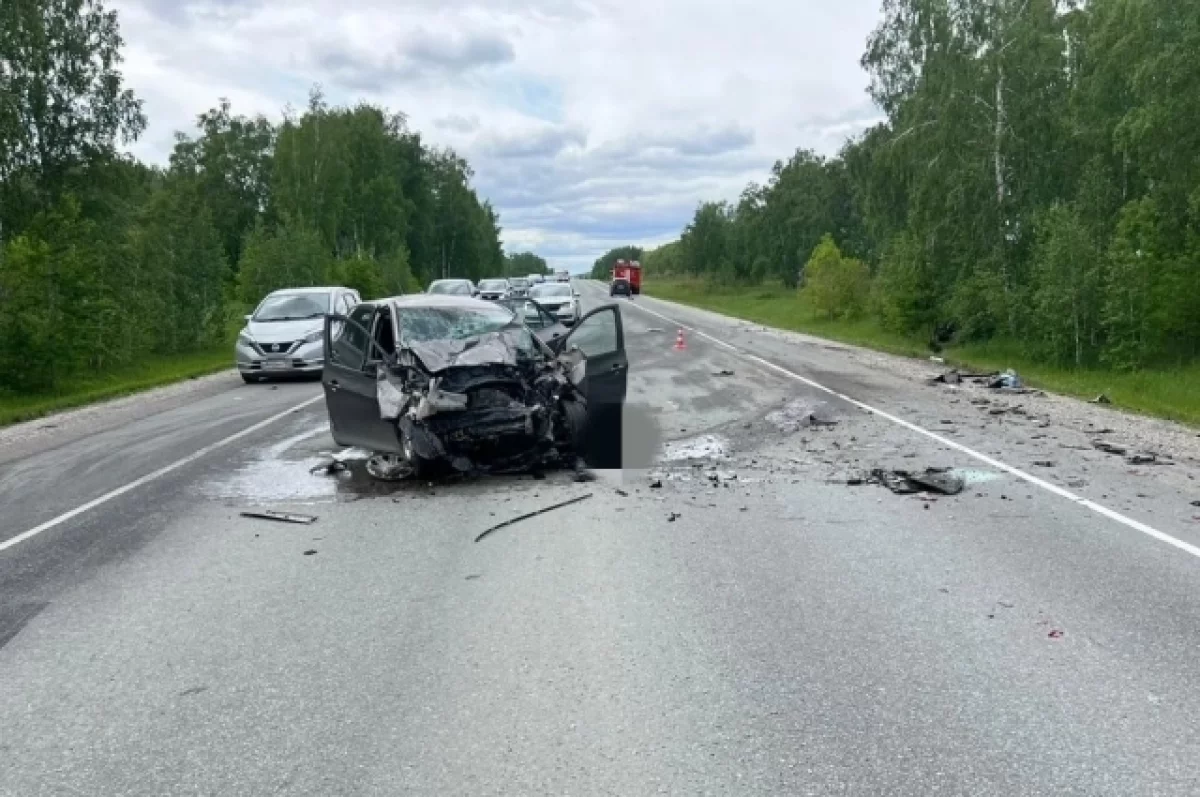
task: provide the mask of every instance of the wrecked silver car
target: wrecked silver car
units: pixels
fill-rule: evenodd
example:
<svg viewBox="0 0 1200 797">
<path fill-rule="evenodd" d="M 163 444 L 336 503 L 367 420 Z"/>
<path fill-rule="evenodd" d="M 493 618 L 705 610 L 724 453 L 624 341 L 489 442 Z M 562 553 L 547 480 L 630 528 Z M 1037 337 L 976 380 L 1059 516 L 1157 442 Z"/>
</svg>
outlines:
<svg viewBox="0 0 1200 797">
<path fill-rule="evenodd" d="M 329 315 L 324 326 L 328 354 L 322 378 L 333 437 L 340 445 L 363 447 L 390 463 L 393 471 L 422 477 L 442 470 L 510 472 L 557 464 L 572 466 L 580 459 L 593 468 L 619 468 L 620 415 L 625 398 L 628 366 L 619 309 L 612 304 L 591 311 L 567 334 L 560 325 L 529 325 L 524 308 L 463 297 L 417 295 L 367 302 L 356 306 L 348 316 Z"/>
</svg>

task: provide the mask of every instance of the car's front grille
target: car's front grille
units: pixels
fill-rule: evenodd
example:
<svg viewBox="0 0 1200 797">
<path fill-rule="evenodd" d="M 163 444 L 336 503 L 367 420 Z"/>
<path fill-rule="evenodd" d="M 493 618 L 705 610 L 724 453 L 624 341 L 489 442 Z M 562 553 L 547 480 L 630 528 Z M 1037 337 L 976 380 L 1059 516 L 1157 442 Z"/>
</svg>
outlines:
<svg viewBox="0 0 1200 797">
<path fill-rule="evenodd" d="M 284 342 L 274 342 L 270 343 L 262 342 L 257 343 L 258 348 L 266 355 L 279 354 L 281 355 L 287 353 L 293 346 L 295 342 L 289 341 Z"/>
</svg>

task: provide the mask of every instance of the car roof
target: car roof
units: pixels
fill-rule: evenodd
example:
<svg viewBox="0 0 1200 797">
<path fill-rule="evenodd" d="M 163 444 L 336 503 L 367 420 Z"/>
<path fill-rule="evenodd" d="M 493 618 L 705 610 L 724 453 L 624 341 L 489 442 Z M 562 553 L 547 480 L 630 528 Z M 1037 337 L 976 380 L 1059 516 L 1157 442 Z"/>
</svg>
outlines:
<svg viewBox="0 0 1200 797">
<path fill-rule="evenodd" d="M 443 279 L 438 279 L 434 280 L 429 284 L 442 283 L 470 283 L 471 280 L 464 278 L 447 278 Z"/>
</svg>

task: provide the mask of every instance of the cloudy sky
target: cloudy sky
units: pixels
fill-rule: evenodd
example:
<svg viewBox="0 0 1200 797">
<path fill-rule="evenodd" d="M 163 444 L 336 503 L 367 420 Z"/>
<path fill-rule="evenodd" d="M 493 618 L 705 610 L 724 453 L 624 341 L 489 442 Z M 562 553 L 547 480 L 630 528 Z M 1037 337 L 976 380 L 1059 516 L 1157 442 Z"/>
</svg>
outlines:
<svg viewBox="0 0 1200 797">
<path fill-rule="evenodd" d="M 126 45 L 125 80 L 145 101 L 151 126 L 133 150 L 144 159 L 165 163 L 175 129 L 190 129 L 196 114 L 228 96 L 237 112 L 278 118 L 285 106 L 303 107 L 310 86 L 319 82 L 331 103 L 375 102 L 403 112 L 432 143 L 454 147 L 473 164 L 477 189 L 499 209 L 508 251 L 533 250 L 555 264 L 580 270 L 613 245 L 652 245 L 674 239 L 700 200 L 734 198 L 748 181 L 765 179 L 772 163 L 801 146 L 832 154 L 844 139 L 876 121 L 879 115 L 865 94 L 866 78 L 858 63 L 866 37 L 879 17 L 879 0 L 756 0 L 745 5 L 709 0 L 109 0 L 119 12 Z"/>
</svg>

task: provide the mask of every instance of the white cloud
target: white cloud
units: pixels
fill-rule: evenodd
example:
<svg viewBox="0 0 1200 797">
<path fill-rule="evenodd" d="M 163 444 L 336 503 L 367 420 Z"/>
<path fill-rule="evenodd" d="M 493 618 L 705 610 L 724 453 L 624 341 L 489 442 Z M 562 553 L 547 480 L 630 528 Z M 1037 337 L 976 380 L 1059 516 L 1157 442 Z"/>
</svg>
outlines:
<svg viewBox="0 0 1200 797">
<path fill-rule="evenodd" d="M 700 200 L 735 198 L 747 181 L 765 179 L 773 162 L 804 146 L 829 153 L 880 116 L 865 96 L 866 78 L 858 64 L 865 40 L 878 18 L 878 0 L 764 0 L 749 5 L 699 0 L 446 0 L 196 0 L 110 0 L 121 16 L 128 84 L 146 101 L 151 127 L 133 151 L 149 160 L 166 161 L 174 130 L 190 128 L 195 115 L 228 96 L 237 112 L 277 116 L 286 105 L 303 106 L 309 86 L 320 82 L 331 102 L 373 101 L 404 112 L 430 142 L 458 149 L 475 168 L 477 187 L 499 209 L 509 249 L 529 248 L 569 266 L 585 266 L 611 246 L 627 243 L 655 244 L 676 236 Z"/>
</svg>

